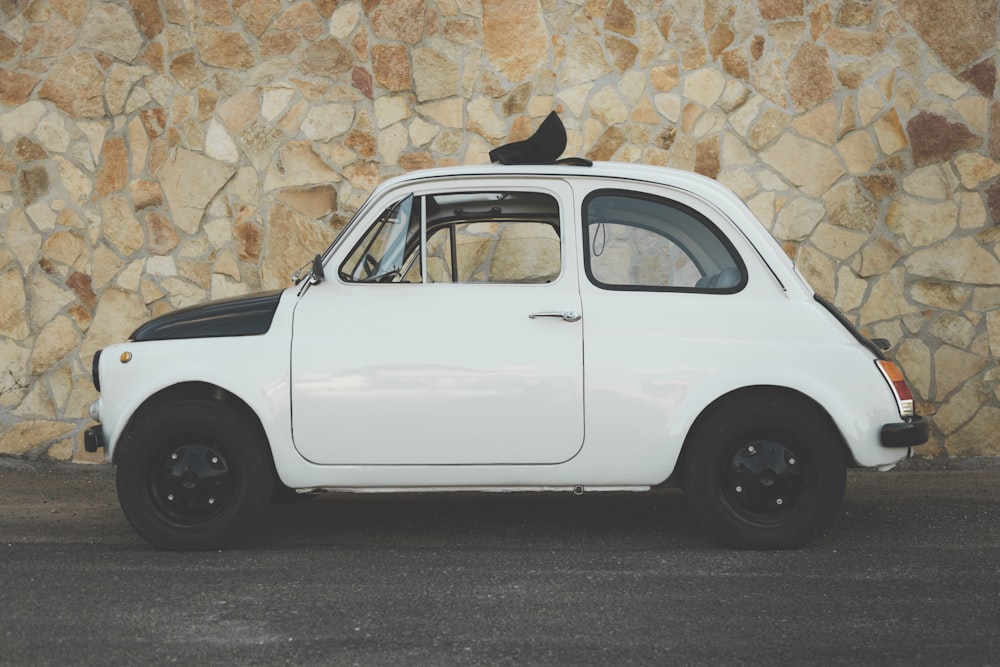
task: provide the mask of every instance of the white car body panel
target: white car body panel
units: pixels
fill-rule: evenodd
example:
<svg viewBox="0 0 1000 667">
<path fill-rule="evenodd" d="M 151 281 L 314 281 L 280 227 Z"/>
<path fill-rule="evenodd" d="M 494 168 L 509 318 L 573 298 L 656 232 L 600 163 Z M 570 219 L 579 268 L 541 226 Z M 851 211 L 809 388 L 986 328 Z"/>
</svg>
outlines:
<svg viewBox="0 0 1000 667">
<path fill-rule="evenodd" d="M 878 432 L 883 424 L 901 421 L 896 404 L 871 355 L 821 305 L 775 241 L 736 196 L 714 181 L 686 172 L 644 166 L 598 163 L 591 167 L 476 167 L 430 170 L 392 179 L 377 187 L 348 230 L 324 256 L 327 282 L 286 290 L 267 334 L 241 337 L 133 342 L 106 347 L 100 361 L 102 392 L 98 403 L 106 455 L 112 461 L 129 419 L 151 396 L 186 381 L 210 384 L 235 395 L 256 414 L 267 437 L 279 477 L 288 487 L 369 490 L 644 488 L 662 483 L 672 474 L 689 429 L 708 406 L 732 391 L 759 386 L 785 387 L 809 397 L 829 414 L 859 466 L 890 465 L 907 455 L 907 449 L 882 447 Z M 562 209 L 563 272 L 556 282 L 537 285 L 348 285 L 336 279 L 337 267 L 364 229 L 400 193 L 482 186 L 488 182 L 508 187 L 534 186 L 558 196 Z M 584 273 L 579 214 L 581 200 L 592 188 L 630 188 L 685 201 L 712 219 L 746 263 L 747 285 L 735 294 L 611 291 L 593 285 Z M 575 310 L 583 315 L 577 322 L 527 316 L 545 310 Z M 488 336 L 497 344 L 463 350 L 461 339 Z M 119 361 L 122 352 L 132 352 L 129 363 Z M 468 450 L 470 437 L 482 448 Z"/>
</svg>

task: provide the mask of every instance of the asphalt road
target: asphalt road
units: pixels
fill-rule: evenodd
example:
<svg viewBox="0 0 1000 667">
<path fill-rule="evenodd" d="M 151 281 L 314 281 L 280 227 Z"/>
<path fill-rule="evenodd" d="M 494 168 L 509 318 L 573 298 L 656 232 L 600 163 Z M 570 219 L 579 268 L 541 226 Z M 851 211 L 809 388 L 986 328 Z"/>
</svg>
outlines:
<svg viewBox="0 0 1000 667">
<path fill-rule="evenodd" d="M 705 536 L 687 515 L 683 494 L 671 490 L 647 494 L 367 496 L 330 495 L 310 503 L 274 507 L 250 542 L 226 552 L 172 553 L 153 551 L 130 530 L 117 505 L 110 468 L 0 462 L 0 665 L 92 664 L 577 665 L 661 664 L 850 665 L 1000 665 L 1000 469 L 851 474 L 841 515 L 821 539 L 805 549 L 789 552 L 743 552 L 724 549 Z"/>
</svg>

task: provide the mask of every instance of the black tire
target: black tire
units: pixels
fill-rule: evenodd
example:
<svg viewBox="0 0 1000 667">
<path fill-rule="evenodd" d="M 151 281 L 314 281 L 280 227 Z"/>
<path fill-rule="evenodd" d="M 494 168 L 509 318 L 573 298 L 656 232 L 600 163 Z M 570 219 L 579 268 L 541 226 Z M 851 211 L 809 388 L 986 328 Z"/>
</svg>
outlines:
<svg viewBox="0 0 1000 667">
<path fill-rule="evenodd" d="M 221 549 L 242 537 L 267 509 L 271 498 L 273 469 L 264 436 L 242 413 L 220 402 L 192 399 L 164 404 L 138 416 L 117 457 L 116 485 L 120 504 L 125 515 L 136 531 L 157 548 L 183 550 Z"/>
<path fill-rule="evenodd" d="M 715 409 L 697 424 L 691 435 L 685 455 L 685 485 L 691 509 L 704 525 L 721 540 L 735 547 L 750 549 L 786 549 L 799 547 L 815 539 L 833 518 L 844 495 L 847 461 L 840 437 L 827 415 L 803 400 L 776 392 L 744 395 Z"/>
</svg>

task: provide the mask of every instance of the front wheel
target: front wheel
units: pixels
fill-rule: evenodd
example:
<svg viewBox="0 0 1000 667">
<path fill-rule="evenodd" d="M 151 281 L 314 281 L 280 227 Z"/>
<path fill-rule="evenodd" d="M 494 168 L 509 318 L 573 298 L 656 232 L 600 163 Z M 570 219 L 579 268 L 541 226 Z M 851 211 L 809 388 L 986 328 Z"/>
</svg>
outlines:
<svg viewBox="0 0 1000 667">
<path fill-rule="evenodd" d="M 702 419 L 691 436 L 686 454 L 685 482 L 691 508 L 701 521 L 722 540 L 739 548 L 762 549 L 783 549 L 799 547 L 816 538 L 833 517 L 843 497 L 846 483 L 846 459 L 840 438 L 828 417 L 814 406 L 778 393 L 745 396 L 716 409 Z"/>
<path fill-rule="evenodd" d="M 138 416 L 118 456 L 116 482 L 120 505 L 126 517 L 135 529 L 155 547 L 163 549 L 218 549 L 230 544 L 247 532 L 253 523 L 267 509 L 272 493 L 272 472 L 264 437 L 243 415 L 233 408 L 222 403 L 191 399 L 164 404 Z"/>
</svg>

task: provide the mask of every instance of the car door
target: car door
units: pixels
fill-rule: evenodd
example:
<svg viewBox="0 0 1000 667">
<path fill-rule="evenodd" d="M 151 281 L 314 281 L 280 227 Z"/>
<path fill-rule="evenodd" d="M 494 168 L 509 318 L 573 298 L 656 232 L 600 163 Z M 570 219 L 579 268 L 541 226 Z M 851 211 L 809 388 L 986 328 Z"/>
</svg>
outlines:
<svg viewBox="0 0 1000 667">
<path fill-rule="evenodd" d="M 576 232 L 570 188 L 560 181 L 492 179 L 480 183 L 463 181 L 461 187 L 427 184 L 386 194 L 373 208 L 369 220 L 360 220 L 326 263 L 327 280 L 308 288 L 295 308 L 291 357 L 292 424 L 295 447 L 311 462 L 338 465 L 451 465 L 554 464 L 573 458 L 583 444 L 583 340 L 575 253 L 567 250 Z"/>
</svg>

